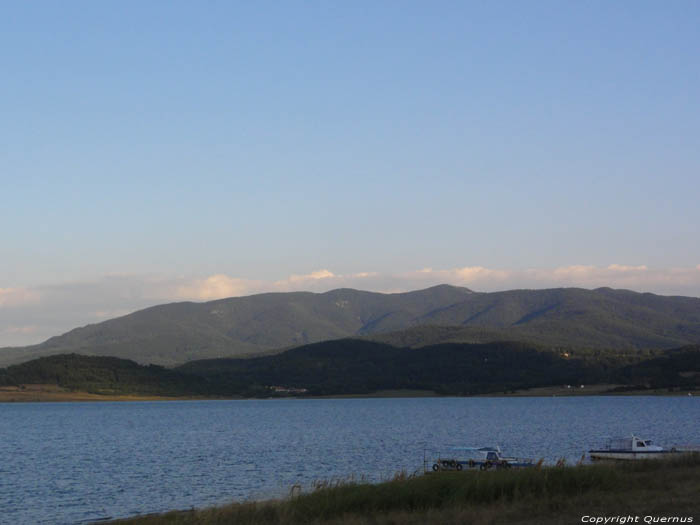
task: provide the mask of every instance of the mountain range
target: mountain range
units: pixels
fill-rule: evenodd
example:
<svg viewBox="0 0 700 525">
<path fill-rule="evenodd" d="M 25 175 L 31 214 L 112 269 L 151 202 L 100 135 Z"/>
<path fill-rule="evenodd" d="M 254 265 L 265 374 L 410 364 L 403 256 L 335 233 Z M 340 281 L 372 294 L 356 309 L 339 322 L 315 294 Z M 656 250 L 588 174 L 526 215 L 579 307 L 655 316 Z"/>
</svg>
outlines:
<svg viewBox="0 0 700 525">
<path fill-rule="evenodd" d="M 155 306 L 121 317 L 75 329 L 34 346 L 0 349 L 0 367 L 44 356 L 69 353 L 127 358 L 140 363 L 173 366 L 197 359 L 228 357 L 247 357 L 272 353 L 311 343 L 348 337 L 359 337 L 401 347 L 419 347 L 441 343 L 480 343 L 496 341 L 519 341 L 554 347 L 611 350 L 666 349 L 700 342 L 700 298 L 656 295 L 625 290 L 564 288 L 483 293 L 446 284 L 405 293 L 386 294 L 346 289 L 338 289 L 323 293 L 298 292 L 261 294 L 199 303 L 183 302 Z"/>
</svg>

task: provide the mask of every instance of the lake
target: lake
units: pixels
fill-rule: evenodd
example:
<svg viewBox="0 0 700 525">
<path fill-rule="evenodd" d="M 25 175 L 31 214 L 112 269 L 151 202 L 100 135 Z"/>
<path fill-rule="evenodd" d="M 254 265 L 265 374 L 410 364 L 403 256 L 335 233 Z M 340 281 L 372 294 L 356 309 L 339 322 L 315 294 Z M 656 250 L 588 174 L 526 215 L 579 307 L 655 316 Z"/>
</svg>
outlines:
<svg viewBox="0 0 700 525">
<path fill-rule="evenodd" d="M 552 398 L 444 398 L 267 400 L 0 404 L 0 524 L 72 524 L 152 512 L 222 504 L 232 501 L 285 496 L 294 484 L 309 485 L 313 480 L 352 477 L 380 480 L 402 470 L 412 472 L 423 469 L 423 455 L 454 445 L 469 446 L 500 445 L 504 453 L 554 461 L 561 457 L 575 463 L 589 448 L 603 444 L 607 436 L 637 433 L 662 445 L 700 443 L 700 400 L 696 397 L 560 397 Z"/>
</svg>

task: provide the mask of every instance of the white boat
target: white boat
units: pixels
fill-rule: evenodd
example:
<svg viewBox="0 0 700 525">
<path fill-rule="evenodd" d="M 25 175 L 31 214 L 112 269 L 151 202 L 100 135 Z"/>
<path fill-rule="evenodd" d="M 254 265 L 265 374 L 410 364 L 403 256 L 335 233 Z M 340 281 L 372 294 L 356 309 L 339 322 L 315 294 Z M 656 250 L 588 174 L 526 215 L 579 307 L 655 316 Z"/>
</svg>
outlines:
<svg viewBox="0 0 700 525">
<path fill-rule="evenodd" d="M 660 446 L 656 445 L 650 440 L 643 439 L 632 434 L 631 436 L 622 438 L 612 438 L 608 440 L 605 448 L 589 451 L 591 459 L 596 460 L 603 459 L 624 460 L 657 459 L 667 457 L 671 454 L 686 452 L 674 448 L 667 450 Z"/>
</svg>

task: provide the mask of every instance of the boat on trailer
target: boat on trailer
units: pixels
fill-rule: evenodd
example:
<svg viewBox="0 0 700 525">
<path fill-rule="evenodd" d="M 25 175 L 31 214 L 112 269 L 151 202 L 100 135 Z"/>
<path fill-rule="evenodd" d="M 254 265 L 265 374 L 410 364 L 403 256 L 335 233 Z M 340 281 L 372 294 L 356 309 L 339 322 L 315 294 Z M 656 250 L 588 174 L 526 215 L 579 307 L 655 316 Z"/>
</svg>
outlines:
<svg viewBox="0 0 700 525">
<path fill-rule="evenodd" d="M 533 459 L 504 456 L 499 446 L 492 447 L 450 447 L 448 454 L 444 455 L 440 454 L 433 464 L 431 469 L 435 472 L 444 471 L 459 471 L 471 469 L 487 470 L 493 468 L 501 469 L 506 468 L 524 468 L 534 466 Z"/>
<path fill-rule="evenodd" d="M 654 444 L 651 440 L 641 438 L 635 435 L 628 436 L 630 437 L 614 438 L 610 438 L 606 444 L 605 448 L 590 450 L 589 454 L 592 460 L 602 460 L 606 459 L 619 460 L 660 459 L 675 454 L 692 452 L 689 450 L 675 448 L 667 449 Z"/>
</svg>

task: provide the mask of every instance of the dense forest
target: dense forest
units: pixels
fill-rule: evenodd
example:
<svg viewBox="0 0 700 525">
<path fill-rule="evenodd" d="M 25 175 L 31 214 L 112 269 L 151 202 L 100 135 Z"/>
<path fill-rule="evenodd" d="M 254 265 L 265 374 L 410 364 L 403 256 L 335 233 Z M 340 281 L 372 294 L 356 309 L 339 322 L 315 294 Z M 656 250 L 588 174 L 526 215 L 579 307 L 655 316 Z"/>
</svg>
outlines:
<svg viewBox="0 0 700 525">
<path fill-rule="evenodd" d="M 416 348 L 399 348 L 375 342 L 344 339 L 303 346 L 278 355 L 249 359 L 222 359 L 191 362 L 180 367 L 176 370 L 201 376 L 223 385 L 246 378 L 254 385 L 282 385 L 295 388 L 306 388 L 311 395 L 356 394 L 384 390 L 415 389 L 462 395 L 503 391 L 562 383 L 591 382 L 604 379 L 606 373 L 603 367 L 538 350 L 532 346 L 516 343 L 462 344 L 445 344 Z"/>
<path fill-rule="evenodd" d="M 88 356 L 73 354 L 63 354 L 33 360 L 22 364 L 0 369 L 0 386 L 19 386 L 27 384 L 53 384 L 72 390 L 103 394 L 137 394 L 170 396 L 193 395 L 200 391 L 200 379 L 155 365 L 142 366 L 132 361 L 112 357 Z"/>
<path fill-rule="evenodd" d="M 578 357 L 545 350 L 525 343 L 498 343 L 476 344 L 451 343 L 415 348 L 398 348 L 387 344 L 355 339 L 342 339 L 298 347 L 276 355 L 245 359 L 218 359 L 194 361 L 174 369 L 168 369 L 155 365 L 143 366 L 131 361 L 117 358 L 71 354 L 45 357 L 0 370 L 0 386 L 32 384 L 54 384 L 70 390 L 107 394 L 143 394 L 173 396 L 263 397 L 283 394 L 289 390 L 297 389 L 307 395 L 366 394 L 383 390 L 428 390 L 445 395 L 468 395 L 505 392 L 529 388 L 570 384 L 618 384 L 620 389 L 700 389 L 700 346 L 696 345 L 663 352 L 656 356 L 644 356 L 631 363 L 629 356 L 606 355 L 603 360 L 590 355 Z"/>
</svg>

